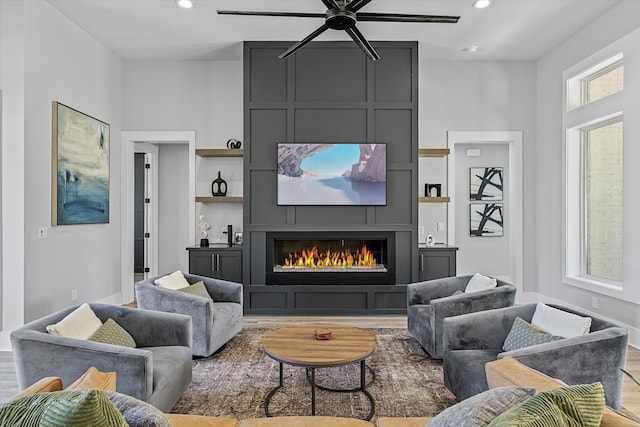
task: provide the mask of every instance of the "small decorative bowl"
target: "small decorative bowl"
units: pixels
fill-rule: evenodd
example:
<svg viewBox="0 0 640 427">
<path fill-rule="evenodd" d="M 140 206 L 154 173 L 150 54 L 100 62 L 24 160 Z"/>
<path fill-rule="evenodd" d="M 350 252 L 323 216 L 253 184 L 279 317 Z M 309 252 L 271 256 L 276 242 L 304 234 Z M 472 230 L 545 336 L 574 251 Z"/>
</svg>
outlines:
<svg viewBox="0 0 640 427">
<path fill-rule="evenodd" d="M 322 328 L 314 330 L 314 335 L 317 340 L 327 340 L 331 339 L 332 335 L 332 333 L 329 329 L 325 328 Z"/>
</svg>

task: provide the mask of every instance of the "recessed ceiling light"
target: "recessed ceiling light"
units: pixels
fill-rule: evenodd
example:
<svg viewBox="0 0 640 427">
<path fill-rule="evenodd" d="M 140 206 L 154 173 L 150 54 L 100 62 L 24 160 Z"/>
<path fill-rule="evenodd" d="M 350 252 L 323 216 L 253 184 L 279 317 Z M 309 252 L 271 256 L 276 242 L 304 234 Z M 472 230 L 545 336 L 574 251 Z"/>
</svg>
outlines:
<svg viewBox="0 0 640 427">
<path fill-rule="evenodd" d="M 491 3 L 491 0 L 475 0 L 473 3 L 473 7 L 479 9 L 488 7 Z"/>
<path fill-rule="evenodd" d="M 463 52 L 473 53 L 477 51 L 478 50 L 478 46 L 474 45 L 470 45 L 472 46 L 468 46 L 462 49 Z"/>
<path fill-rule="evenodd" d="M 193 4 L 191 0 L 176 0 L 176 4 L 181 7 L 186 9 L 194 7 L 193 6 Z"/>
</svg>

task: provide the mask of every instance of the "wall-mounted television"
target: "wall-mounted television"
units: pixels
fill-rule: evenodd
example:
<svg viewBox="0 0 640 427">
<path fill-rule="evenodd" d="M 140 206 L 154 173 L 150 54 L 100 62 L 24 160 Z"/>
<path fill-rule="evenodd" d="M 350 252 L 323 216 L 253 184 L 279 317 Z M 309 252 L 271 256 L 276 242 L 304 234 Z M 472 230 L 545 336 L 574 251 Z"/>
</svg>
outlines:
<svg viewBox="0 0 640 427">
<path fill-rule="evenodd" d="M 386 205 L 386 144 L 328 143 L 311 144 L 301 143 L 278 143 L 277 205 L 352 205 L 375 206 Z"/>
</svg>

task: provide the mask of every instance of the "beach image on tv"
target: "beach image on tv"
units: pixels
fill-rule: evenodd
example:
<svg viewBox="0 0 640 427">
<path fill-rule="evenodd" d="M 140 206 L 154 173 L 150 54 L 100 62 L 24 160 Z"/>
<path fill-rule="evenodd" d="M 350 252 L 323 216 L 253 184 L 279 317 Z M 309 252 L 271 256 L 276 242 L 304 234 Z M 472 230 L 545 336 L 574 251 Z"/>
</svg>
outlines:
<svg viewBox="0 0 640 427">
<path fill-rule="evenodd" d="M 386 205 L 386 144 L 355 144 L 349 143 L 321 144 L 278 143 L 278 205 Z"/>
</svg>

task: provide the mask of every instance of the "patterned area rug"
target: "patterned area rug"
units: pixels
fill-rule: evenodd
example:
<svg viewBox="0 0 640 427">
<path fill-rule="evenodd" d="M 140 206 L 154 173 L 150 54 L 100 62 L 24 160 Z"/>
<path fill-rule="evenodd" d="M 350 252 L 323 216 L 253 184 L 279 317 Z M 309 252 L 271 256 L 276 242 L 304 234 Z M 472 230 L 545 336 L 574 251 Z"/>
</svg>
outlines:
<svg viewBox="0 0 640 427">
<path fill-rule="evenodd" d="M 228 416 L 238 419 L 265 417 L 264 404 L 265 397 L 279 382 L 278 363 L 264 354 L 262 350 L 262 336 L 272 329 L 247 328 L 232 339 L 222 351 L 207 358 L 193 360 L 193 382 L 173 409 L 173 413 L 195 414 L 214 416 Z M 375 399 L 376 409 L 372 421 L 381 416 L 432 416 L 455 403 L 455 398 L 443 385 L 441 362 L 430 359 L 405 329 L 370 329 L 378 336 L 375 352 L 367 360 L 367 365 L 375 371 L 375 379 L 368 389 Z M 284 388 L 273 397 L 269 408 L 273 415 L 311 415 L 311 395 L 304 368 L 290 366 L 284 364 Z M 318 390 L 316 394 L 316 415 L 330 415 L 363 418 L 368 414 L 370 408 L 368 399 L 360 392 L 338 393 Z M 342 367 L 321 369 L 316 372 L 316 383 L 331 388 L 352 388 L 359 385 L 359 363 Z M 367 372 L 367 382 L 371 381 L 371 375 Z"/>
</svg>

